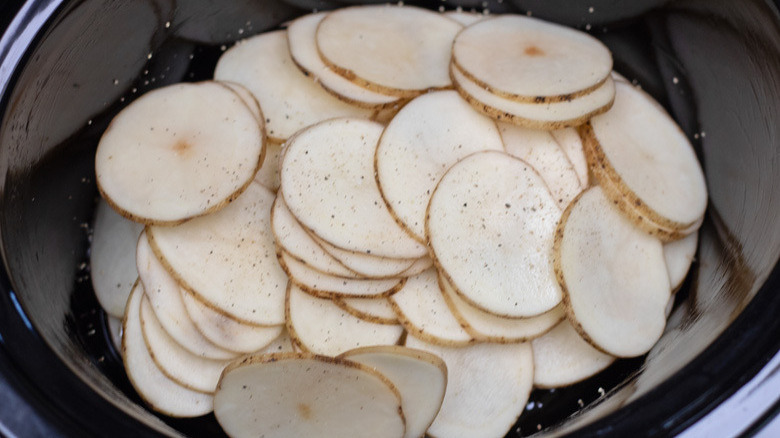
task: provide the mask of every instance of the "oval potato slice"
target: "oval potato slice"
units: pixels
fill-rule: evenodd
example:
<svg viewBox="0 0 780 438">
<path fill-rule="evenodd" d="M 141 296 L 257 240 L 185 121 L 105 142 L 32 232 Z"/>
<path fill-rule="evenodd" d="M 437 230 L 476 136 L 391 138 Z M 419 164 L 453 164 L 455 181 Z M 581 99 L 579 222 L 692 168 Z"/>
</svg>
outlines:
<svg viewBox="0 0 780 438">
<path fill-rule="evenodd" d="M 332 298 L 335 304 L 349 313 L 361 319 L 371 322 L 383 324 L 400 324 L 394 310 L 387 298 L 381 297 L 376 298 Z"/>
<path fill-rule="evenodd" d="M 337 73 L 363 87 L 386 94 L 402 97 L 412 97 L 428 89 L 448 87 L 451 83 L 447 71 L 450 60 L 450 50 L 454 37 L 463 28 L 460 24 L 437 13 L 416 7 L 404 6 L 376 5 L 344 8 L 332 12 L 320 22 L 316 35 L 316 43 L 323 61 Z"/>
<path fill-rule="evenodd" d="M 584 339 L 601 350 L 617 357 L 633 357 L 646 353 L 662 335 L 666 321 L 664 311 L 671 293 L 661 241 L 635 227 L 615 209 L 600 187 L 594 186 L 581 194 L 565 211 L 556 232 L 554 255 L 555 272 L 562 289 L 568 318 Z"/>
<path fill-rule="evenodd" d="M 343 359 L 325 357 L 304 353 L 277 354 L 249 356 L 228 366 L 223 375 L 214 398 L 214 412 L 218 422 L 231 438 L 253 437 L 278 438 L 313 436 L 340 438 L 346 437 L 397 438 L 404 437 L 405 422 L 398 390 L 387 378 L 367 366 Z"/>
<path fill-rule="evenodd" d="M 583 147 L 583 143 L 578 131 L 574 128 L 563 128 L 550 131 L 551 134 L 562 149 L 566 154 L 573 166 L 578 176 L 581 186 L 583 190 L 589 186 L 589 170 L 587 161 Z"/>
<path fill-rule="evenodd" d="M 561 291 L 555 278 L 551 262 L 554 233 L 561 211 L 541 177 L 530 165 L 503 152 L 486 151 L 472 154 L 449 169 L 436 188 L 429 204 L 426 224 L 427 234 L 436 265 L 455 290 L 471 304 L 487 312 L 507 317 L 529 317 L 539 315 L 552 309 L 561 301 Z"/>
<path fill-rule="evenodd" d="M 115 117 L 101 138 L 95 157 L 95 166 L 98 188 L 103 196 L 120 214 L 137 222 L 148 224 L 173 224 L 223 208 L 245 190 L 262 163 L 264 154 L 264 132 L 247 105 L 231 90 L 215 82 L 203 82 L 195 84 L 176 84 L 148 92 L 129 105 Z"/>
<path fill-rule="evenodd" d="M 663 249 L 668 273 L 672 290 L 677 291 L 680 287 L 685 279 L 692 263 L 695 257 L 698 241 L 698 232 L 694 232 L 682 239 L 664 244 Z"/>
<path fill-rule="evenodd" d="M 380 278 L 398 277 L 406 274 L 418 260 L 413 259 L 381 257 L 359 252 L 342 249 L 312 234 L 309 235 L 328 253 L 349 269 L 357 272 L 360 277 L 382 279 Z"/>
<path fill-rule="evenodd" d="M 266 141 L 266 155 L 262 165 L 255 176 L 254 180 L 265 187 L 274 192 L 276 192 L 280 185 L 280 160 L 282 144 L 277 141 Z"/>
</svg>

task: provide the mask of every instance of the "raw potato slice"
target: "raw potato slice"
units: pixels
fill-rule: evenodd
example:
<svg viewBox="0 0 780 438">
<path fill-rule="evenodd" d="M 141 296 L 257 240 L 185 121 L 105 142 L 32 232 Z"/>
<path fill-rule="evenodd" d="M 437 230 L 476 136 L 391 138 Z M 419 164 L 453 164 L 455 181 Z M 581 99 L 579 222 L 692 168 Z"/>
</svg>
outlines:
<svg viewBox="0 0 780 438">
<path fill-rule="evenodd" d="M 465 330 L 449 309 L 439 289 L 436 270 L 432 268 L 416 276 L 409 278 L 402 289 L 389 298 L 398 317 L 405 329 L 419 338 L 438 345 L 455 346 L 462 346 L 475 342 L 474 338 Z"/>
<path fill-rule="evenodd" d="M 280 438 L 311 436 L 341 438 L 346 437 L 399 438 L 404 435 L 405 423 L 398 391 L 387 378 L 367 366 L 343 359 L 330 358 L 304 353 L 277 354 L 249 356 L 228 366 L 223 375 L 214 399 L 214 411 L 217 421 L 231 438 L 253 437 Z"/>
<path fill-rule="evenodd" d="M 575 29 L 525 16 L 508 14 L 474 24 L 464 29 L 456 38 L 452 47 L 453 62 L 473 81 L 490 93 L 509 99 L 530 103 L 545 103 L 570 100 L 595 90 L 612 72 L 612 57 L 608 48 L 596 38 Z"/>
<path fill-rule="evenodd" d="M 592 119 L 581 131 L 590 166 L 601 173 L 597 174 L 600 180 L 607 178 L 613 181 L 623 195 L 621 202 L 632 206 L 644 213 L 648 220 L 663 227 L 674 229 L 685 229 L 696 223 L 703 216 L 707 203 L 707 191 L 703 173 L 692 147 L 687 138 L 674 121 L 649 95 L 629 84 L 619 81 L 616 85 L 617 93 L 613 110 Z"/>
<path fill-rule="evenodd" d="M 400 278 L 382 279 L 360 279 L 340 277 L 324 274 L 312 269 L 282 251 L 279 255 L 279 261 L 289 276 L 292 283 L 313 295 L 325 298 L 340 297 L 360 297 L 364 298 L 385 296 L 395 293 L 403 286 L 404 280 Z"/>
<path fill-rule="evenodd" d="M 551 262 L 551 254 L 555 229 L 562 212 L 539 174 L 525 162 L 502 152 L 487 151 L 474 154 L 454 165 L 443 177 L 433 194 L 428 209 L 427 234 L 435 262 L 454 289 L 471 304 L 487 312 L 506 317 L 529 317 L 539 315 L 552 309 L 561 301 L 561 291 L 555 278 Z"/>
<path fill-rule="evenodd" d="M 396 314 L 387 298 L 382 297 L 380 298 L 333 298 L 335 304 L 354 316 L 367 321 L 382 324 L 399 324 Z"/>
<path fill-rule="evenodd" d="M 270 227 L 270 213 L 275 194 L 256 183 L 252 183 L 242 196 L 217 213 L 195 219 L 174 227 L 148 227 L 147 232 L 150 244 L 161 261 L 183 287 L 194 293 L 208 304 L 242 322 L 257 325 L 278 325 L 284 323 L 284 296 L 288 277 L 279 265 L 275 256 L 275 243 Z"/>
<path fill-rule="evenodd" d="M 406 421 L 406 429 L 405 438 L 418 438 L 424 436 L 427 429 L 436 417 L 444 397 L 447 380 L 447 369 L 445 363 L 436 355 L 423 351 L 397 346 L 381 346 L 377 347 L 364 347 L 345 352 L 340 357 L 360 363 L 375 369 L 390 380 L 397 388 L 401 396 L 401 403 Z"/>
<path fill-rule="evenodd" d="M 144 297 L 141 304 L 140 317 L 144 340 L 152 358 L 163 373 L 176 382 L 190 389 L 204 393 L 213 393 L 215 389 L 222 371 L 229 361 L 219 361 L 207 359 L 194 355 L 176 343 L 165 331 L 157 319 L 148 299 Z"/>
<path fill-rule="evenodd" d="M 443 15 L 448 18 L 452 19 L 458 22 L 464 26 L 468 26 L 477 22 L 485 19 L 490 17 L 489 15 L 485 15 L 480 13 L 470 12 L 465 12 L 461 10 L 452 10 L 444 13 Z"/>
<path fill-rule="evenodd" d="M 662 335 L 666 320 L 664 313 L 671 291 L 661 242 L 635 227 L 615 209 L 600 187 L 595 186 L 582 193 L 566 210 L 556 232 L 555 246 L 553 252 L 556 275 L 563 289 L 568 318 L 585 340 L 605 352 L 618 357 L 633 357 L 646 353 Z"/>
<path fill-rule="evenodd" d="M 149 224 L 175 224 L 190 218 L 219 210 L 238 196 L 249 184 L 262 163 L 264 154 L 264 133 L 251 111 L 233 91 L 215 82 L 204 82 L 195 84 L 176 84 L 148 92 L 121 111 L 113 120 L 101 138 L 95 157 L 95 165 L 98 188 L 105 199 L 124 216 L 138 222 Z"/>
<path fill-rule="evenodd" d="M 208 306 L 195 296 L 187 291 L 181 290 L 181 297 L 188 314 L 197 328 L 207 339 L 225 349 L 241 353 L 250 353 L 263 349 L 278 337 L 283 329 L 283 325 L 275 326 L 259 326 L 249 325 L 236 320 Z"/>
<path fill-rule="evenodd" d="M 256 353 L 259 354 L 284 353 L 293 352 L 294 348 L 292 340 L 285 327 L 279 336 L 267 346 L 261 350 Z"/>
<path fill-rule="evenodd" d="M 450 60 L 450 50 L 454 37 L 463 28 L 460 24 L 437 13 L 416 7 L 378 5 L 346 8 L 331 12 L 319 25 L 316 35 L 317 46 L 323 61 L 337 73 L 368 89 L 401 97 L 412 97 L 428 89 L 448 87 L 451 83 L 447 71 Z"/>
<path fill-rule="evenodd" d="M 534 363 L 534 386 L 541 388 L 553 388 L 571 385 L 590 377 L 603 370 L 614 362 L 615 358 L 599 351 L 583 340 L 568 320 L 564 320 L 544 336 L 534 339 L 531 344 L 533 349 Z"/>
<path fill-rule="evenodd" d="M 276 192 L 280 185 L 280 178 L 279 173 L 280 159 L 282 144 L 276 141 L 266 141 L 266 155 L 263 164 L 255 176 L 254 180 L 270 190 Z"/>
<path fill-rule="evenodd" d="M 353 119 L 334 119 L 317 124 L 299 133 L 287 144 L 282 163 L 281 181 L 284 199 L 289 209 L 301 224 L 326 241 L 341 248 L 373 255 L 394 258 L 417 258 L 427 254 L 427 248 L 408 235 L 395 221 L 383 201 L 374 176 L 373 156 L 375 147 L 384 128 L 381 124 L 367 120 Z"/>
<path fill-rule="evenodd" d="M 425 94 L 411 101 L 394 117 L 385 130 L 377 146 L 375 157 L 376 176 L 382 196 L 394 216 L 418 241 L 425 242 L 425 211 L 432 192 L 444 173 L 459 160 L 472 153 L 484 150 L 503 150 L 502 140 L 494 121 L 478 113 L 454 91 L 443 91 Z"/>
<path fill-rule="evenodd" d="M 464 98 L 478 111 L 490 117 L 535 129 L 546 129 L 551 130 L 580 125 L 592 117 L 605 112 L 612 106 L 615 94 L 615 87 L 614 82 L 610 76 L 597 88 L 586 95 L 566 101 L 543 103 L 533 103 L 513 101 L 490 93 L 466 77 L 457 67 L 453 66 L 451 70 L 454 86 Z"/>
<path fill-rule="evenodd" d="M 247 88 L 240 84 L 228 81 L 219 81 L 220 84 L 227 87 L 236 94 L 249 109 L 257 120 L 263 130 L 265 126 L 265 122 L 260 105 L 257 100 Z"/>
<path fill-rule="evenodd" d="M 319 243 L 315 241 L 290 212 L 285 203 L 282 195 L 275 199 L 271 215 L 272 229 L 278 246 L 285 252 L 300 262 L 315 270 L 332 275 L 355 278 L 360 276 L 342 264 L 324 249 Z"/>
<path fill-rule="evenodd" d="M 579 178 L 581 187 L 584 189 L 589 186 L 589 173 L 588 164 L 584 152 L 582 140 L 575 128 L 561 128 L 550 132 L 561 148 L 566 154 L 573 166 Z"/>
<path fill-rule="evenodd" d="M 155 410 L 164 414 L 175 417 L 197 417 L 211 412 L 213 408 L 213 399 L 212 395 L 191 390 L 169 379 L 157 366 L 150 355 L 146 347 L 141 326 L 140 315 L 141 302 L 144 292 L 141 284 L 137 281 L 128 299 L 128 303 L 123 321 L 122 355 L 126 372 L 131 383 L 144 401 Z"/>
<path fill-rule="evenodd" d="M 255 96 L 261 107 L 265 118 L 267 135 L 271 139 L 282 142 L 299 130 L 320 121 L 336 117 L 371 117 L 371 111 L 359 108 L 341 101 L 323 89 L 315 82 L 301 72 L 290 57 L 286 31 L 282 30 L 260 34 L 239 42 L 222 55 L 215 69 L 214 76 L 216 80 L 236 82 L 246 87 Z"/>
<path fill-rule="evenodd" d="M 397 343 L 403 331 L 402 326 L 371 323 L 360 319 L 352 315 L 340 308 L 330 300 L 313 297 L 294 285 L 291 285 L 288 292 L 287 303 L 287 325 L 290 335 L 303 349 L 314 353 L 334 356 L 356 347 L 376 345 L 393 345 Z"/>
<path fill-rule="evenodd" d="M 560 208 L 564 209 L 582 189 L 579 178 L 567 156 L 549 131 L 532 129 L 504 122 L 498 124 L 501 135 L 504 142 L 506 152 L 528 163 L 540 174 L 556 200 Z"/>
<path fill-rule="evenodd" d="M 663 249 L 668 273 L 672 290 L 675 291 L 681 286 L 688 272 L 696 254 L 698 239 L 698 232 L 694 232 L 682 239 L 664 244 Z"/>
<path fill-rule="evenodd" d="M 402 276 L 410 277 L 422 273 L 433 265 L 433 261 L 431 257 L 425 256 L 415 261 L 408 269 L 401 273 Z"/>
<path fill-rule="evenodd" d="M 456 293 L 445 279 L 439 276 L 439 282 L 444 299 L 455 317 L 469 334 L 479 341 L 487 342 L 508 343 L 523 342 L 541 336 L 551 329 L 565 317 L 565 312 L 563 306 L 559 305 L 549 311 L 535 317 L 515 319 L 500 317 L 483 311 L 469 304 Z"/>
<path fill-rule="evenodd" d="M 342 100 L 361 107 L 376 109 L 394 105 L 400 99 L 397 97 L 375 92 L 360 86 L 331 70 L 320 57 L 316 42 L 316 34 L 318 26 L 327 13 L 320 13 L 308 14 L 293 21 L 287 28 L 289 47 L 292 58 L 301 70 L 313 76 L 321 86 Z"/>
<path fill-rule="evenodd" d="M 434 438 L 500 438 L 506 435 L 524 409 L 532 388 L 534 371 L 531 346 L 527 343 L 513 344 L 478 344 L 462 348 L 452 348 L 429 345 L 409 335 L 405 346 L 431 352 L 444 360 L 448 370 L 448 378 L 445 396 L 440 410 L 435 420 L 428 430 L 428 435 Z"/>
<path fill-rule="evenodd" d="M 212 359 L 233 359 L 237 354 L 232 351 L 228 351 L 206 338 L 194 323 L 183 303 L 181 287 L 160 262 L 154 253 L 148 241 L 146 231 L 138 239 L 136 262 L 140 276 L 140 280 L 146 291 L 145 295 L 150 302 L 158 320 L 168 335 L 184 348 L 197 356 Z"/>
<path fill-rule="evenodd" d="M 116 352 L 121 356 L 122 352 L 122 319 L 109 315 L 107 317 L 107 326 L 110 340 Z"/>
<path fill-rule="evenodd" d="M 359 276 L 369 278 L 380 278 L 397 277 L 407 272 L 417 260 L 411 259 L 380 257 L 369 254 L 354 251 L 346 250 L 337 247 L 320 238 L 315 235 L 310 236 L 328 253 L 349 269 L 358 273 Z"/>
<path fill-rule="evenodd" d="M 102 198 L 96 208 L 93 230 L 92 244 L 90 248 L 90 275 L 95 294 L 102 308 L 111 316 L 118 318 L 123 317 L 127 298 L 138 275 L 135 265 L 136 243 L 144 226 L 131 221 L 116 213 Z"/>
</svg>

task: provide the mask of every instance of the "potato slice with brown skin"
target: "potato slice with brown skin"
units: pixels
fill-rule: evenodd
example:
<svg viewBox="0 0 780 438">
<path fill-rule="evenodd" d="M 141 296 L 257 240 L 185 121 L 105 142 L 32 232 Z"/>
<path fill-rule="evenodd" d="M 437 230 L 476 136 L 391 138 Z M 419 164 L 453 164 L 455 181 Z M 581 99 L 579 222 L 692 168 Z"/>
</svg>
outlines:
<svg viewBox="0 0 780 438">
<path fill-rule="evenodd" d="M 566 154 L 573 166 L 578 176 L 581 186 L 583 190 L 589 186 L 589 173 L 588 164 L 584 152 L 582 140 L 575 128 L 561 128 L 550 132 L 561 148 Z"/>
<path fill-rule="evenodd" d="M 249 184 L 263 161 L 265 139 L 263 130 L 250 110 L 233 91 L 215 82 L 204 82 L 195 84 L 177 84 L 154 90 L 137 99 L 115 117 L 101 138 L 95 157 L 96 180 L 101 194 L 121 215 L 146 224 L 174 224 L 221 209 L 243 192 Z"/>
<path fill-rule="evenodd" d="M 356 272 L 359 277 L 379 279 L 397 277 L 404 275 L 418 260 L 406 258 L 398 258 L 380 257 L 364 253 L 342 249 L 324 240 L 313 234 L 309 235 L 328 253 L 349 269 Z"/>
<path fill-rule="evenodd" d="M 270 190 L 276 192 L 280 185 L 280 160 L 282 144 L 277 141 L 269 141 L 266 142 L 266 155 L 263 164 L 255 176 L 254 180 Z"/>
<path fill-rule="evenodd" d="M 303 353 L 286 353 L 249 356 L 228 366 L 223 374 L 214 401 L 214 415 L 227 434 L 233 438 L 252 437 L 280 438 L 312 436 L 340 438 L 344 437 L 401 438 L 405 431 L 405 422 L 398 390 L 386 377 L 369 367 L 352 361 Z"/>
<path fill-rule="evenodd" d="M 562 289 L 568 318 L 584 339 L 604 352 L 620 357 L 633 357 L 646 353 L 662 335 L 666 320 L 664 312 L 671 293 L 661 242 L 635 227 L 615 209 L 599 187 L 595 186 L 582 193 L 567 209 L 558 225 L 553 252 L 555 272 Z"/>
<path fill-rule="evenodd" d="M 367 321 L 382 324 L 388 324 L 392 325 L 399 324 L 396 314 L 387 298 L 382 297 L 376 298 L 334 298 L 332 299 L 335 304 L 352 315 Z"/>
<path fill-rule="evenodd" d="M 434 192 L 429 205 L 426 225 L 429 242 L 436 265 L 459 295 L 478 308 L 497 315 L 519 318 L 539 315 L 550 310 L 560 303 L 561 291 L 555 279 L 551 262 L 551 253 L 555 229 L 562 212 L 541 177 L 529 164 L 503 152 L 486 151 L 474 154 L 462 160 L 448 170 Z"/>
</svg>

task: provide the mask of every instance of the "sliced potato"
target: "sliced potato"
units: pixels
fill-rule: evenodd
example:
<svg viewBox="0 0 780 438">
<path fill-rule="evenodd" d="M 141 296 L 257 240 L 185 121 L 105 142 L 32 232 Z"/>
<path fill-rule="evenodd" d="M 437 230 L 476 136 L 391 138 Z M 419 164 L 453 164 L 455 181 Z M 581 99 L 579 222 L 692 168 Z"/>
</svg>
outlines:
<svg viewBox="0 0 780 438">
<path fill-rule="evenodd" d="M 121 318 L 124 314 L 125 305 L 133 285 L 138 276 L 135 265 L 136 243 L 144 226 L 124 218 L 113 210 L 106 201 L 101 199 L 96 208 L 93 230 L 92 243 L 90 249 L 90 275 L 94 291 L 100 305 L 111 316 Z"/>
<path fill-rule="evenodd" d="M 398 113 L 388 125 L 377 145 L 375 156 L 376 177 L 382 196 L 394 217 L 420 242 L 425 242 L 425 211 L 432 192 L 444 173 L 459 160 L 472 153 L 484 150 L 503 150 L 503 142 L 494 121 L 476 112 L 454 90 L 428 93 L 414 99 L 402 109 Z"/>
<path fill-rule="evenodd" d="M 291 285 L 288 291 L 287 302 L 287 327 L 291 337 L 302 347 L 307 351 L 332 356 L 340 354 L 348 350 L 362 346 L 381 345 L 392 345 L 397 344 L 403 331 L 401 325 L 391 325 L 371 323 L 356 317 L 343 310 L 330 300 L 311 296 L 295 285 Z"/>
<path fill-rule="evenodd" d="M 401 273 L 401 276 L 408 277 L 414 276 L 419 274 L 425 271 L 433 265 L 433 261 L 431 257 L 426 256 L 416 260 L 410 267 Z"/>
<path fill-rule="evenodd" d="M 142 223 L 173 224 L 220 209 L 237 197 L 249 184 L 262 163 L 264 154 L 264 132 L 247 105 L 231 90 L 215 82 L 204 82 L 195 84 L 176 84 L 148 92 L 128 106 L 116 116 L 101 138 L 95 157 L 95 165 L 98 188 L 105 199 L 123 216 Z"/>
<path fill-rule="evenodd" d="M 267 346 L 261 350 L 256 353 L 259 354 L 284 353 L 287 353 L 295 351 L 292 340 L 285 327 L 279 336 Z"/>
<path fill-rule="evenodd" d="M 141 326 L 140 315 L 141 300 L 144 294 L 143 287 L 138 281 L 129 296 L 123 321 L 122 355 L 126 372 L 131 383 L 144 401 L 154 410 L 173 417 L 195 417 L 207 414 L 213 410 L 213 398 L 211 394 L 206 394 L 189 389 L 168 378 L 157 366 L 149 353 L 145 343 Z"/>
<path fill-rule="evenodd" d="M 265 118 L 267 135 L 270 139 L 282 142 L 300 129 L 323 120 L 335 117 L 371 117 L 371 111 L 354 106 L 341 101 L 326 91 L 297 68 L 289 53 L 286 31 L 280 30 L 261 34 L 239 42 L 222 55 L 215 69 L 214 76 L 215 80 L 236 82 L 246 87 L 255 96 L 261 107 Z"/>
<path fill-rule="evenodd" d="M 281 177 L 284 200 L 292 213 L 304 226 L 323 239 L 340 248 L 390 258 L 417 258 L 427 254 L 427 248 L 408 235 L 395 221 L 385 205 L 374 177 L 373 152 L 384 126 L 375 122 L 358 119 L 334 119 L 317 124 L 299 133 L 288 143 L 283 157 Z"/>
<path fill-rule="evenodd" d="M 345 8 L 331 12 L 319 25 L 316 34 L 317 47 L 324 62 L 337 73 L 368 89 L 401 97 L 412 97 L 426 90 L 450 86 L 447 69 L 450 62 L 450 50 L 454 37 L 463 28 L 460 24 L 437 13 L 416 7 L 377 5 Z"/>
<path fill-rule="evenodd" d="M 266 155 L 262 165 L 255 176 L 254 180 L 270 190 L 276 192 L 280 185 L 280 168 L 279 170 L 282 144 L 277 141 L 266 141 Z"/>
<path fill-rule="evenodd" d="M 603 370 L 614 362 L 615 358 L 596 349 L 582 339 L 572 325 L 565 319 L 549 332 L 542 336 L 532 341 L 534 364 L 534 385 L 541 388 L 553 388 L 571 385 L 594 375 Z"/>
<path fill-rule="evenodd" d="M 148 227 L 147 232 L 150 244 L 160 260 L 166 268 L 181 285 L 210 305 L 242 322 L 257 325 L 278 325 L 284 323 L 284 296 L 288 277 L 277 262 L 273 234 L 270 228 L 270 213 L 275 194 L 256 183 L 252 183 L 243 195 L 219 212 L 192 220 L 174 227 Z"/>
<path fill-rule="evenodd" d="M 447 388 L 441 408 L 435 420 L 428 430 L 428 435 L 435 438 L 498 438 L 506 435 L 524 409 L 532 388 L 534 371 L 531 346 L 527 343 L 511 344 L 478 344 L 462 348 L 440 347 L 423 342 L 410 335 L 406 341 L 406 346 L 431 352 L 445 361 L 448 371 Z"/>
<path fill-rule="evenodd" d="M 451 10 L 449 11 L 445 11 L 443 15 L 448 18 L 452 19 L 456 21 L 464 26 L 468 26 L 477 22 L 491 17 L 487 15 L 475 12 L 468 12 L 461 10 Z"/>
<path fill-rule="evenodd" d="M 632 357 L 646 353 L 662 335 L 666 320 L 664 311 L 671 293 L 661 242 L 635 227 L 615 209 L 600 187 L 594 186 L 581 194 L 567 209 L 558 226 L 553 253 L 556 274 L 563 290 L 568 318 L 584 339 L 604 352 L 620 357 Z"/>
<path fill-rule="evenodd" d="M 109 315 L 108 314 L 106 323 L 109 334 L 109 337 L 116 352 L 122 355 L 122 319 Z"/>
<path fill-rule="evenodd" d="M 452 47 L 453 62 L 473 81 L 491 93 L 509 99 L 530 103 L 543 103 L 568 101 L 596 89 L 609 77 L 612 70 L 612 57 L 608 48 L 597 39 L 583 32 L 564 26 L 521 15 L 506 14 L 476 23 L 464 29 L 456 38 Z"/>
<path fill-rule="evenodd" d="M 447 369 L 443 360 L 437 356 L 428 352 L 399 346 L 379 346 L 375 347 L 364 347 L 348 351 L 339 356 L 373 368 L 389 379 L 397 388 L 401 396 L 401 403 L 406 421 L 406 429 L 405 438 L 418 438 L 423 436 L 438 412 L 444 397 L 447 380 Z"/>
<path fill-rule="evenodd" d="M 231 438 L 252 437 L 279 438 L 312 436 L 341 438 L 346 437 L 399 438 L 404 436 L 405 422 L 398 391 L 387 378 L 367 366 L 343 359 L 330 358 L 304 353 L 285 353 L 250 356 L 231 364 L 222 376 L 214 401 L 214 412 L 218 422 Z"/>
<path fill-rule="evenodd" d="M 263 130 L 265 129 L 265 120 L 260 106 L 257 100 L 251 92 L 247 88 L 240 84 L 228 81 L 218 81 L 218 83 L 228 88 L 235 93 L 250 110 L 257 120 Z"/>
<path fill-rule="evenodd" d="M 335 304 L 349 313 L 361 319 L 371 322 L 383 324 L 400 324 L 394 310 L 387 298 L 382 297 L 376 298 L 332 298 Z"/>
<path fill-rule="evenodd" d="M 435 262 L 454 289 L 471 304 L 487 312 L 508 317 L 529 317 L 539 315 L 552 309 L 561 301 L 561 292 L 552 269 L 551 258 L 555 229 L 562 212 L 539 174 L 525 162 L 502 152 L 486 151 L 471 155 L 450 168 L 434 191 L 428 209 L 427 234 Z"/>
<path fill-rule="evenodd" d="M 672 242 L 665 243 L 663 249 L 668 273 L 672 290 L 675 291 L 681 286 L 686 276 L 695 257 L 698 241 L 698 233 L 694 232 L 682 239 Z"/>
<path fill-rule="evenodd" d="M 310 235 L 324 250 L 349 269 L 358 273 L 359 277 L 372 278 L 380 278 L 397 277 L 406 274 L 419 259 L 382 257 L 360 252 L 342 249 L 312 234 Z"/>
<path fill-rule="evenodd" d="M 584 152 L 582 140 L 578 132 L 575 128 L 561 128 L 550 132 L 561 148 L 566 154 L 573 166 L 578 176 L 582 189 L 589 187 L 589 172 L 587 160 Z"/>
</svg>

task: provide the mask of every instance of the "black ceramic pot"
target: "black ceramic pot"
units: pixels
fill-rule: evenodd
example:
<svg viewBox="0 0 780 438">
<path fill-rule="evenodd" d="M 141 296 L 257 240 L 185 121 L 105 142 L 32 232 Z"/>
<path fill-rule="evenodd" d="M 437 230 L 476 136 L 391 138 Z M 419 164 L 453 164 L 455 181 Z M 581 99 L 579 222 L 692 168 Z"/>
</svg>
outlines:
<svg viewBox="0 0 780 438">
<path fill-rule="evenodd" d="M 23 3 L 11 0 L 0 4 L 0 26 L 7 28 L 0 44 L 0 236 L 5 267 L 0 274 L 0 390 L 0 410 L 4 410 L 5 425 L 24 421 L 24 435 L 121 436 L 152 436 L 181 433 L 192 436 L 220 435 L 214 419 L 174 420 L 150 413 L 132 389 L 106 335 L 105 320 L 90 288 L 88 264 L 90 223 L 97 195 L 92 159 L 99 136 L 114 114 L 144 91 L 170 83 L 208 78 L 223 47 L 242 37 L 273 28 L 288 19 L 312 10 L 352 3 L 346 0 L 126 0 L 42 0 Z M 694 268 L 678 297 L 664 337 L 646 357 L 619 362 L 589 381 L 556 391 L 536 391 L 512 436 L 566 432 L 584 436 L 663 436 L 677 433 L 702 417 L 750 379 L 780 348 L 780 225 L 777 218 L 780 211 L 780 17 L 773 2 L 765 0 L 664 0 L 464 1 L 464 7 L 526 13 L 589 30 L 613 50 L 616 69 L 651 92 L 676 118 L 696 148 L 708 178 L 710 202 Z M 412 3 L 433 8 L 454 8 L 457 2 L 434 0 Z"/>
</svg>

